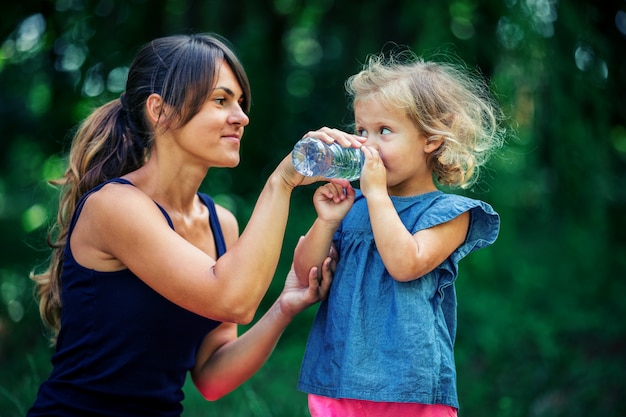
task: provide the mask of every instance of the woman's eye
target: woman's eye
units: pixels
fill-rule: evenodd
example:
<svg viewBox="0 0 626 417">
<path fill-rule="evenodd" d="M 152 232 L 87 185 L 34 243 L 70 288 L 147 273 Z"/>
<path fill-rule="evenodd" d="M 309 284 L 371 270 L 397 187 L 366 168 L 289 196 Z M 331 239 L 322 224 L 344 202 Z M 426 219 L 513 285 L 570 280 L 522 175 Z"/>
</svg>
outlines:
<svg viewBox="0 0 626 417">
<path fill-rule="evenodd" d="M 390 129 L 385 127 L 386 128 L 382 128 L 380 132 L 383 135 L 390 134 L 391 132 L 391 130 Z"/>
<path fill-rule="evenodd" d="M 225 103 L 226 99 L 224 98 L 216 98 L 215 100 L 218 104 L 223 105 Z"/>
</svg>

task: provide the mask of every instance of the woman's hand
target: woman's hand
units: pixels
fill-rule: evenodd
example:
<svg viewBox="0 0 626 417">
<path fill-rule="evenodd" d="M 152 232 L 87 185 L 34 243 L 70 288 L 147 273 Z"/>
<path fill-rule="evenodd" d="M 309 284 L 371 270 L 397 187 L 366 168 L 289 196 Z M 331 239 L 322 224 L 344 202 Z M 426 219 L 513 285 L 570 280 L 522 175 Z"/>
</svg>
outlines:
<svg viewBox="0 0 626 417">
<path fill-rule="evenodd" d="M 331 251 L 321 266 L 321 278 L 318 280 L 318 268 L 314 267 L 309 272 L 309 285 L 301 285 L 292 267 L 287 276 L 283 291 L 271 308 L 247 331 L 238 338 L 236 325 L 232 323 L 223 323 L 206 336 L 196 358 L 197 363 L 192 372 L 192 378 L 198 389 L 207 400 L 215 400 L 230 392 L 247 380 L 263 365 L 271 353 L 284 330 L 295 315 L 311 305 L 327 297 L 336 265 L 336 252 Z"/>
<path fill-rule="evenodd" d="M 360 148 L 366 140 L 366 138 L 345 132 L 334 128 L 323 127 L 317 130 L 308 132 L 302 136 L 314 138 L 329 144 L 336 143 L 345 148 Z M 300 174 L 293 167 L 291 160 L 292 157 L 290 153 L 279 165 L 279 171 L 282 177 L 291 188 L 301 185 L 306 185 L 325 180 L 323 177 L 307 177 Z"/>
<path fill-rule="evenodd" d="M 337 143 L 343 147 L 347 147 L 359 148 L 365 142 L 366 138 L 344 132 L 338 129 L 334 129 L 326 127 L 323 127 L 317 130 L 308 132 L 302 137 L 310 137 L 318 139 L 328 144 Z M 307 185 L 326 180 L 325 178 L 317 176 L 315 177 L 306 177 L 297 172 L 293 166 L 291 153 L 282 160 L 277 169 L 278 173 L 288 187 L 291 189 L 301 185 Z"/>
<path fill-rule="evenodd" d="M 319 176 L 313 177 L 308 177 L 301 174 L 295 170 L 292 160 L 292 155 L 290 152 L 281 162 L 275 171 L 275 172 L 282 180 L 287 187 L 291 190 L 297 186 L 308 185 L 325 180 L 324 178 Z"/>
<path fill-rule="evenodd" d="M 284 288 L 278 300 L 282 313 L 289 317 L 292 317 L 312 305 L 327 298 L 336 266 L 336 261 L 333 256 L 328 256 L 324 261 L 321 267 L 321 274 L 318 274 L 318 267 L 311 268 L 308 275 L 308 285 L 302 285 L 299 281 L 293 268 L 293 264 L 287 276 Z"/>
<path fill-rule="evenodd" d="M 336 143 L 343 147 L 348 148 L 350 147 L 359 149 L 366 140 L 366 138 L 339 130 L 333 128 L 323 127 L 317 130 L 307 132 L 302 138 L 309 137 L 317 139 L 329 144 Z"/>
</svg>

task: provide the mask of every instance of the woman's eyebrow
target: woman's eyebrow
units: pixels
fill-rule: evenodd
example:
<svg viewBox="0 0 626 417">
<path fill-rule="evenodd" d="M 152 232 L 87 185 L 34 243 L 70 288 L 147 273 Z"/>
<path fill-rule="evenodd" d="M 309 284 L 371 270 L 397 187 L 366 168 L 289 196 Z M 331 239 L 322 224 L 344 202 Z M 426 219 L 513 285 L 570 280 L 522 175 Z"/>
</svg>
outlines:
<svg viewBox="0 0 626 417">
<path fill-rule="evenodd" d="M 235 94 L 230 88 L 222 86 L 218 86 L 214 88 L 214 91 L 220 89 L 218 90 L 223 90 L 226 94 L 234 98 Z"/>
</svg>

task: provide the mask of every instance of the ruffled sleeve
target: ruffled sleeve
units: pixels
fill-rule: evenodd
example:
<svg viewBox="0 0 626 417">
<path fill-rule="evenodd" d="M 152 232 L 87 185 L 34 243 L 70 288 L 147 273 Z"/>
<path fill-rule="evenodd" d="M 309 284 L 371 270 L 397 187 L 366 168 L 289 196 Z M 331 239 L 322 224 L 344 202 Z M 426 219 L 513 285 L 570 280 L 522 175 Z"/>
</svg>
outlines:
<svg viewBox="0 0 626 417">
<path fill-rule="evenodd" d="M 457 248 L 446 261 L 437 268 L 440 272 L 439 284 L 441 288 L 450 284 L 455 280 L 458 273 L 458 263 L 471 252 L 488 246 L 494 243 L 498 237 L 500 226 L 500 218 L 497 212 L 488 204 L 482 201 L 452 194 L 441 194 L 420 217 L 413 232 L 432 227 L 450 221 L 466 211 L 470 212 L 470 221 L 467 235 L 464 243 Z M 447 272 L 442 274 L 443 270 Z"/>
<path fill-rule="evenodd" d="M 466 240 L 455 252 L 459 259 L 465 256 L 474 250 L 488 246 L 494 243 L 498 236 L 500 225 L 500 217 L 490 205 L 482 201 L 451 194 L 440 194 L 438 198 L 434 201 L 430 205 L 419 218 L 414 227 L 412 233 L 447 222 L 457 217 L 468 210 L 470 214 L 470 222 Z"/>
<path fill-rule="evenodd" d="M 489 246 L 495 242 L 499 233 L 500 225 L 500 220 L 499 216 L 490 205 L 481 201 L 477 201 L 477 204 L 469 209 L 470 213 L 470 222 L 467 236 L 465 242 L 456 250 L 454 255 L 458 256 L 459 260 L 475 250 Z"/>
</svg>

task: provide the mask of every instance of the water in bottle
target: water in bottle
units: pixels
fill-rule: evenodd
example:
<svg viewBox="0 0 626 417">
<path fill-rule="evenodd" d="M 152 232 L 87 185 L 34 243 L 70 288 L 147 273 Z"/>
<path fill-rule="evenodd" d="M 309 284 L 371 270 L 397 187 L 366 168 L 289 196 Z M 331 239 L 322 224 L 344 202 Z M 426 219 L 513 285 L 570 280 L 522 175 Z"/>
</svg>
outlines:
<svg viewBox="0 0 626 417">
<path fill-rule="evenodd" d="M 329 144 L 319 140 L 311 138 L 304 138 L 297 142 L 293 149 L 292 158 L 292 162 L 296 170 L 303 175 L 308 176 L 320 176 L 326 178 L 342 178 L 354 181 L 360 177 L 361 170 L 364 159 L 362 152 L 358 149 L 352 148 L 345 148 L 335 143 Z"/>
</svg>

